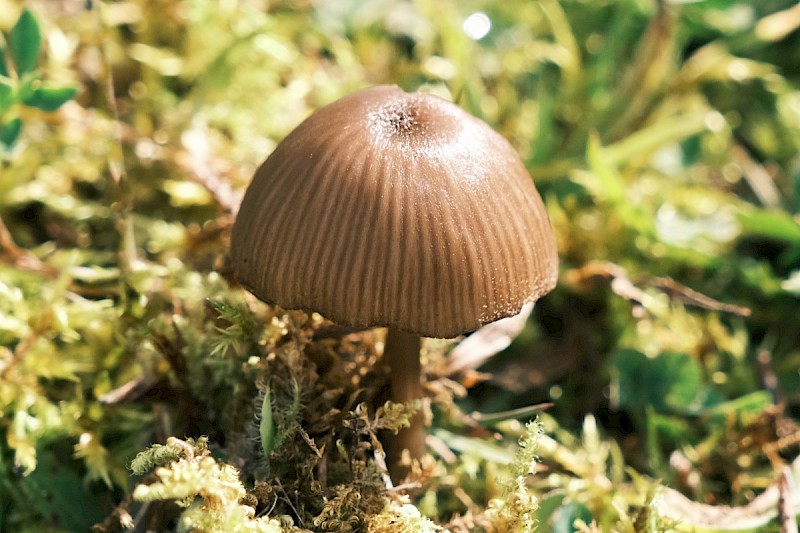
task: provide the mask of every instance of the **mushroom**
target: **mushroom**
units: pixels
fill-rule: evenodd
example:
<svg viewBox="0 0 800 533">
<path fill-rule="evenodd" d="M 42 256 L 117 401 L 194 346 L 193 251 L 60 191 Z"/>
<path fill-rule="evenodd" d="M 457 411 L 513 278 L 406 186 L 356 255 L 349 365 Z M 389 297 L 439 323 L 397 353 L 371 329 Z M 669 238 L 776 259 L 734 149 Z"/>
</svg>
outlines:
<svg viewBox="0 0 800 533">
<path fill-rule="evenodd" d="M 420 337 L 452 338 L 517 312 L 550 291 L 556 284 L 558 261 L 554 237 L 543 203 L 513 146 L 489 126 L 445 99 L 422 93 L 407 93 L 395 86 L 374 86 L 351 94 L 316 111 L 288 135 L 258 169 L 245 194 L 233 229 L 230 256 L 237 279 L 259 299 L 290 309 L 314 311 L 343 326 L 388 327 L 383 357 L 390 370 L 390 399 L 396 403 L 422 400 Z M 413 459 L 423 457 L 425 450 L 424 417 L 419 413 L 388 445 L 389 466 L 395 481 L 404 470 L 398 462 L 405 449 Z"/>
</svg>

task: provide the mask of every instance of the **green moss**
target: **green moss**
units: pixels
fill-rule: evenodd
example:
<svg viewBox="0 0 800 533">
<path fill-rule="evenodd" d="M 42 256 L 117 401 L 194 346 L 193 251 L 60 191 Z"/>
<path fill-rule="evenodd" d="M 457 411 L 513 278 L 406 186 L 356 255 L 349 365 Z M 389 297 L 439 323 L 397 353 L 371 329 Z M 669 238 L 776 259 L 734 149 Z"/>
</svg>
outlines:
<svg viewBox="0 0 800 533">
<path fill-rule="evenodd" d="M 173 459 L 154 469 L 154 482 L 138 485 L 133 492 L 133 499 L 141 501 L 175 500 L 176 504 L 186 509 L 179 516 L 178 531 L 219 531 L 275 533 L 288 533 L 302 531 L 277 519 L 266 516 L 255 517 L 255 509 L 240 502 L 247 492 L 239 479 L 239 474 L 232 466 L 219 463 L 210 456 L 204 444 L 182 441 L 172 438 L 165 447 L 155 447 L 137 457 L 135 464 L 142 468 L 146 463 L 163 462 L 171 452 Z M 169 448 L 170 452 L 165 452 L 164 448 Z"/>
<path fill-rule="evenodd" d="M 510 530 L 659 531 L 671 528 L 668 485 L 700 505 L 681 520 L 693 528 L 711 504 L 743 506 L 763 491 L 773 494 L 779 464 L 796 464 L 800 347 L 797 317 L 800 228 L 798 41 L 792 0 L 710 2 L 456 1 L 99 1 L 45 10 L 43 2 L 0 2 L 0 189 L 0 531 L 81 531 L 99 519 L 97 531 L 119 531 L 124 524 L 152 530 L 387 531 L 447 529 L 453 533 Z M 345 331 L 319 317 L 259 303 L 233 281 L 225 254 L 240 195 L 260 161 L 310 112 L 353 90 L 381 82 L 442 95 L 489 122 L 517 148 L 541 192 L 556 231 L 561 261 L 559 287 L 538 304 L 522 335 L 480 367 L 451 375 L 447 358 L 452 342 L 430 341 L 423 351 L 427 400 L 411 406 L 386 403 L 381 331 Z M 431 454 L 399 489 L 387 487 L 380 439 L 404 425 L 415 408 L 430 420 Z M 461 27 L 478 10 L 492 22 L 488 35 L 475 42 Z M 553 403 L 531 427 L 514 420 L 545 400 Z M 778 530 L 773 507 L 753 518 L 763 530 Z"/>
</svg>

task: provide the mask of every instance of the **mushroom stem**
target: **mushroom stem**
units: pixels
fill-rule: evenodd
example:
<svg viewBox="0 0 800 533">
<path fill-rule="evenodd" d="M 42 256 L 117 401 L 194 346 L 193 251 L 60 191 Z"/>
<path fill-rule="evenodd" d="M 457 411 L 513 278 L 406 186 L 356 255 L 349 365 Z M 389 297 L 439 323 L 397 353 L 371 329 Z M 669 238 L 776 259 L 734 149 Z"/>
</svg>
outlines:
<svg viewBox="0 0 800 533">
<path fill-rule="evenodd" d="M 421 370 L 420 355 L 421 337 L 389 327 L 387 334 L 384 351 L 384 360 L 390 371 L 390 398 L 392 402 L 401 403 L 422 399 Z M 389 470 L 393 481 L 398 482 L 408 473 L 408 465 L 401 464 L 404 450 L 408 450 L 409 458 L 418 460 L 425 454 L 425 438 L 424 415 L 421 410 L 411 416 L 410 427 L 402 429 L 387 442 L 387 454 Z"/>
</svg>

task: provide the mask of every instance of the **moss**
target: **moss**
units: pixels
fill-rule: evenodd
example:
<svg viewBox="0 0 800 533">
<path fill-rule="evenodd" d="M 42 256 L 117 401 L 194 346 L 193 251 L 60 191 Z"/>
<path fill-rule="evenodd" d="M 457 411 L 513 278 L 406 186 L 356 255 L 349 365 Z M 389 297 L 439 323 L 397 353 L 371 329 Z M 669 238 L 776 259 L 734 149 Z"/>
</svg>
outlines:
<svg viewBox="0 0 800 533">
<path fill-rule="evenodd" d="M 178 531 L 220 531 L 233 532 L 290 533 L 303 531 L 283 521 L 267 516 L 255 517 L 255 508 L 241 503 L 246 493 L 236 469 L 229 465 L 219 463 L 211 457 L 205 445 L 171 438 L 166 447 L 156 447 L 138 456 L 134 463 L 140 467 L 146 464 L 163 461 L 170 452 L 174 459 L 155 469 L 152 482 L 138 485 L 133 492 L 133 500 L 144 501 L 174 500 L 178 506 L 185 508 L 178 521 Z"/>
<path fill-rule="evenodd" d="M 797 464 L 800 343 L 797 316 L 800 234 L 798 31 L 791 32 L 793 0 L 708 2 L 552 1 L 457 2 L 388 0 L 368 2 L 161 0 L 70 2 L 0 0 L 0 29 L 7 37 L 25 7 L 37 17 L 42 40 L 36 68 L 19 78 L 14 55 L 10 41 L 0 56 L 0 344 L 0 531 L 83 531 L 106 515 L 98 530 L 236 527 L 379 530 L 441 527 L 454 533 L 579 527 L 607 531 L 670 530 L 672 486 L 700 506 L 679 520 L 689 528 L 713 505 L 744 506 L 760 493 L 775 494 L 780 464 Z M 257 166 L 310 111 L 364 86 L 381 82 L 442 95 L 490 123 L 516 146 L 543 197 L 557 234 L 562 270 L 558 289 L 538 303 L 525 328 L 507 350 L 457 374 L 447 369 L 449 341 L 428 341 L 423 351 L 425 401 L 420 405 L 386 405 L 381 332 L 340 329 L 318 316 L 288 311 L 254 300 L 231 278 L 226 256 L 238 198 Z M 416 407 L 427 417 L 431 454 L 401 487 L 387 488 L 380 436 L 399 428 Z M 476 42 L 461 30 L 471 11 L 482 11 L 492 23 L 488 35 Z M 32 95 L 31 90 L 78 87 L 76 97 L 52 112 L 57 93 Z M 519 422 L 544 401 L 553 404 L 539 416 L 544 434 Z M 779 529 L 771 510 L 751 517 L 763 530 Z M 147 504 L 132 499 L 135 490 L 157 499 Z M 231 515 L 214 506 L 225 499 Z"/>
</svg>

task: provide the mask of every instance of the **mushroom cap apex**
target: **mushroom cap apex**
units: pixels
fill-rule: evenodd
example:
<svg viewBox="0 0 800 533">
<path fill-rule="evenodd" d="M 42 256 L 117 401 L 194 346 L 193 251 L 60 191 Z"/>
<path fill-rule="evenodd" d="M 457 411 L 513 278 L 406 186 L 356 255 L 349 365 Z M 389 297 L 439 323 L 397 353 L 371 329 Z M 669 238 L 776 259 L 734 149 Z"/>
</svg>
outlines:
<svg viewBox="0 0 800 533">
<path fill-rule="evenodd" d="M 425 93 L 407 93 L 395 86 L 376 86 L 352 93 L 316 111 L 291 132 L 257 170 L 242 202 L 232 233 L 231 262 L 240 282 L 262 300 L 288 308 L 315 311 L 342 325 L 365 327 L 387 326 L 429 337 L 454 337 L 492 321 L 516 314 L 525 304 L 536 300 L 556 286 L 558 263 L 554 236 L 543 203 L 514 148 L 488 125 L 445 100 Z"/>
</svg>

